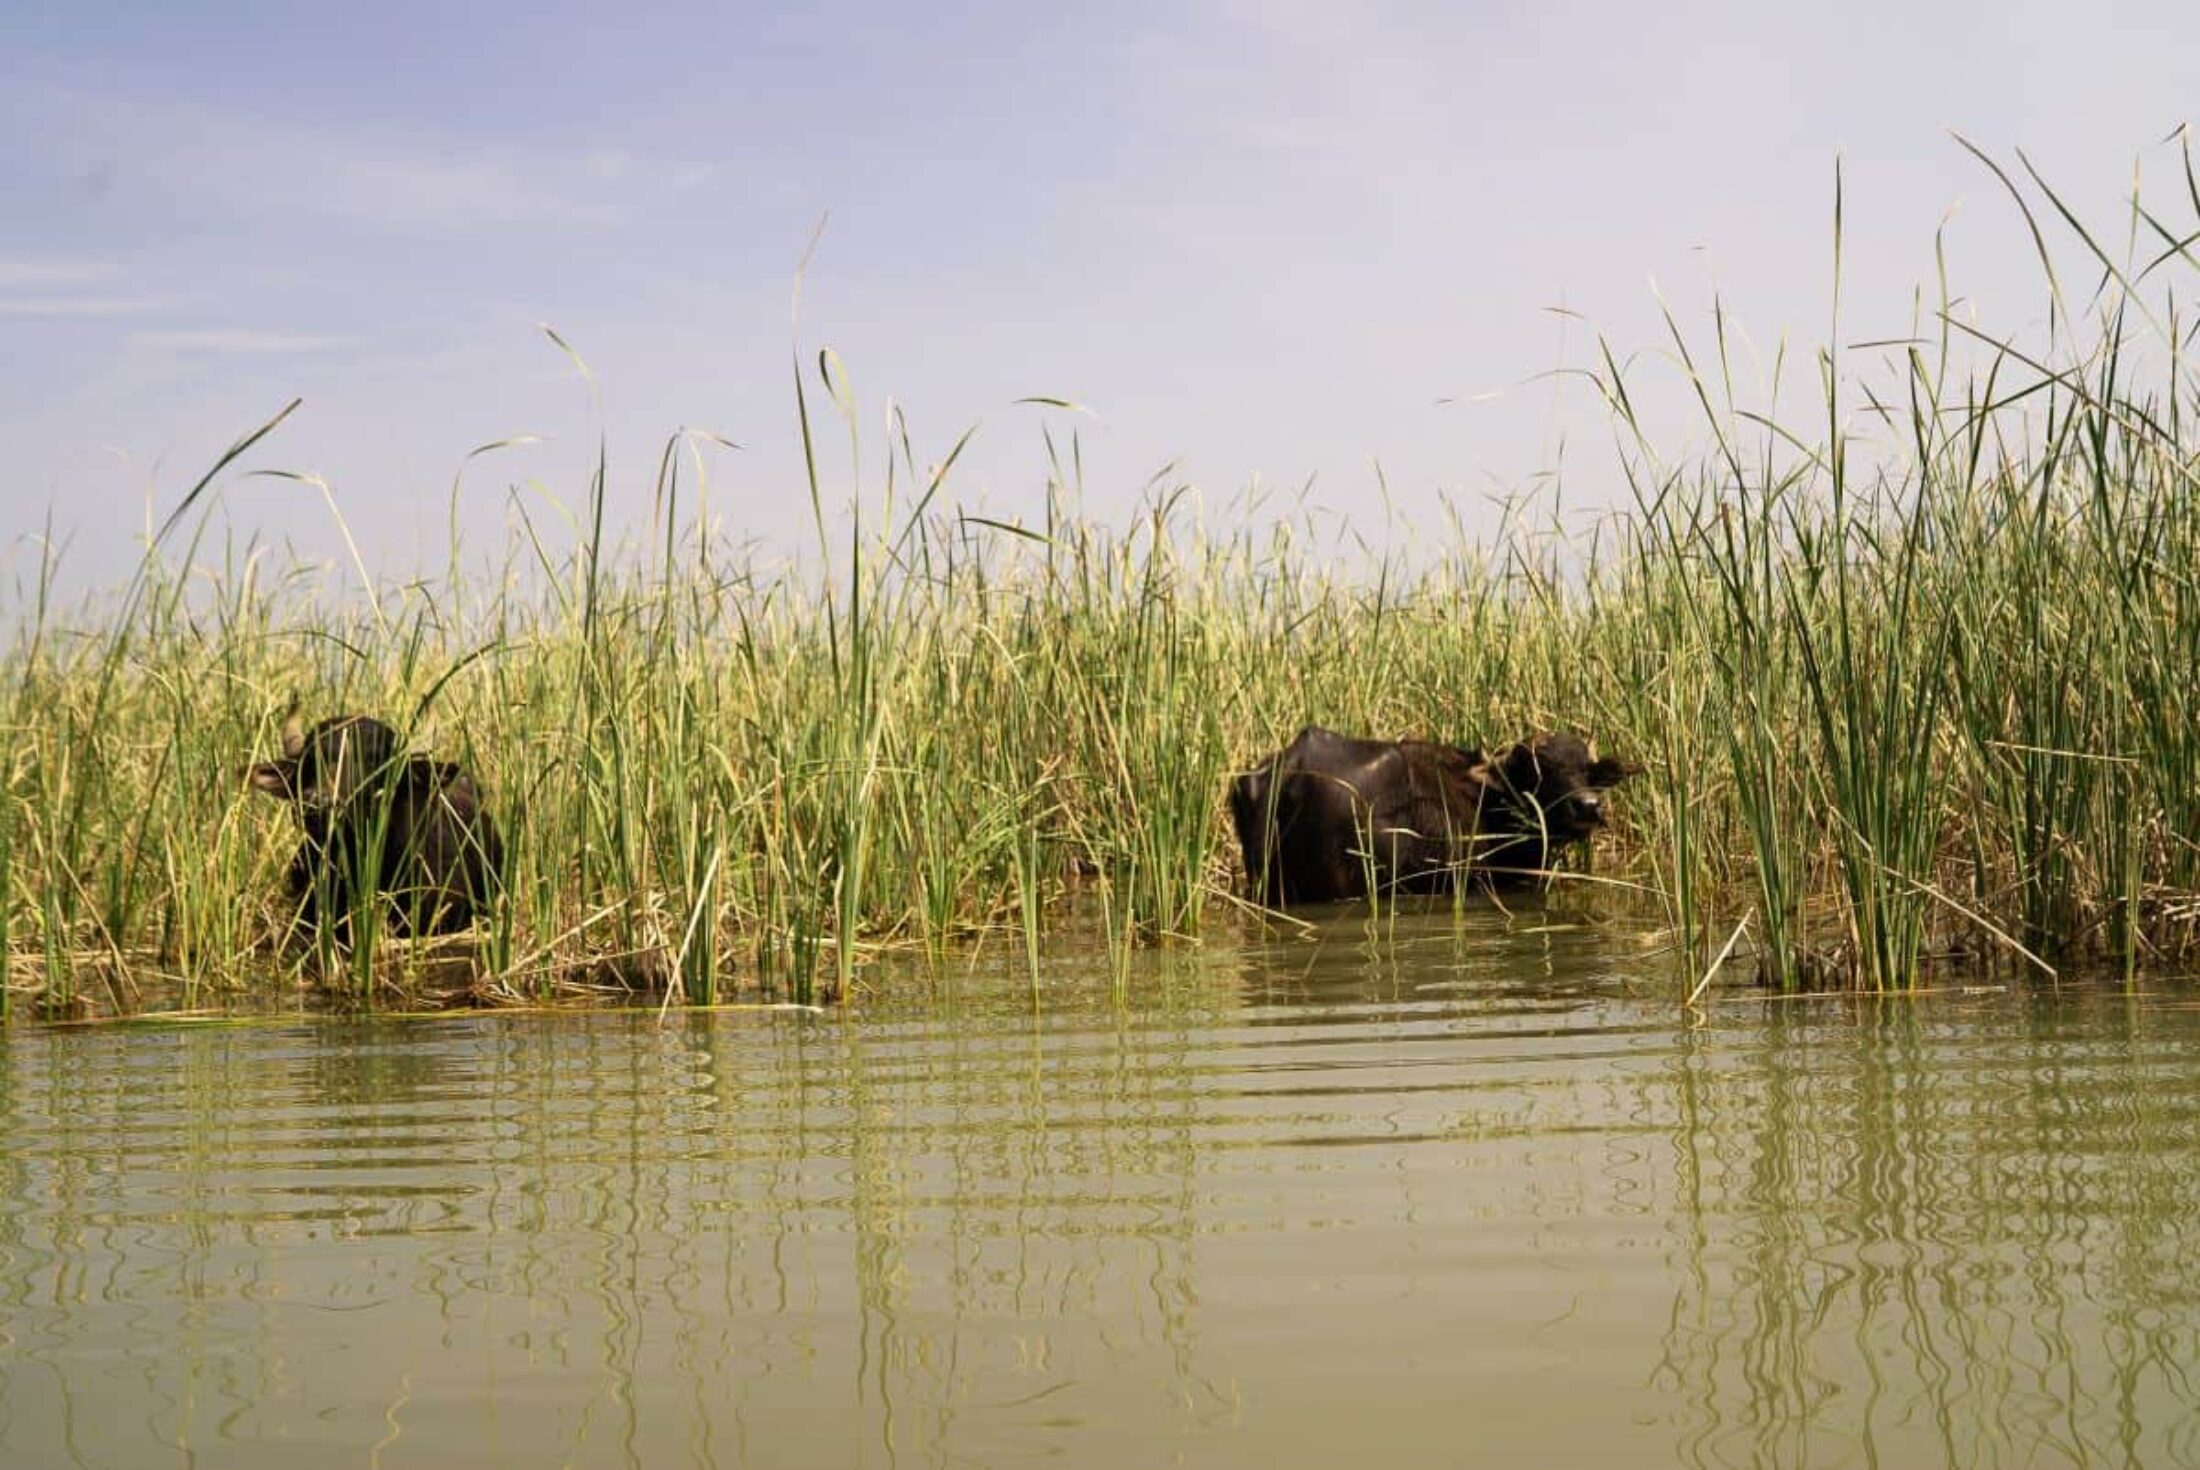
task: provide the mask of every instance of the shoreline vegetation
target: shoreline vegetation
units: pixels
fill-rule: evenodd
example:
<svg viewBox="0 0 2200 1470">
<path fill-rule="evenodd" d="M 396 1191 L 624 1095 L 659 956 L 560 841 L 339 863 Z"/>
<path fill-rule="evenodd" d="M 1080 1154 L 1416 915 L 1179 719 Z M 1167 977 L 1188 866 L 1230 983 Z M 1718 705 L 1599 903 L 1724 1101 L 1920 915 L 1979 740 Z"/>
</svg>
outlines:
<svg viewBox="0 0 2200 1470">
<path fill-rule="evenodd" d="M 952 464 L 921 474 L 903 436 L 851 534 L 830 531 L 815 437 L 855 414 L 831 354 L 796 365 L 796 403 L 823 566 L 804 573 L 736 565 L 683 525 L 681 440 L 666 446 L 648 543 L 609 534 L 599 461 L 575 549 L 561 554 L 523 523 L 502 576 L 415 583 L 331 602 L 307 567 L 266 575 L 248 550 L 205 545 L 214 496 L 285 416 L 246 437 L 176 505 L 127 590 L 73 623 L 51 608 L 47 566 L 0 659 L 8 754 L 0 813 L 0 944 L 10 1013 L 127 1014 L 150 987 L 184 1006 L 219 1007 L 312 982 L 375 1005 L 422 993 L 527 1001 L 588 987 L 705 1002 L 849 998 L 882 948 L 956 954 L 974 938 L 1020 946 L 1037 985 L 1042 943 L 1065 923 L 1096 930 L 1115 954 L 1261 920 L 1239 899 L 1225 783 L 1304 725 L 1495 744 L 1560 727 L 1638 765 L 1587 872 L 1558 880 L 1569 909 L 1642 921 L 1662 935 L 1677 999 L 1713 983 L 1908 989 L 1934 964 L 2048 976 L 2069 965 L 2167 971 L 2200 940 L 2200 447 L 2185 304 L 2197 233 L 2133 199 L 2111 247 L 2026 166 L 2016 178 L 1980 154 L 2033 231 L 2052 315 L 2037 349 L 1966 324 L 1943 282 L 1912 338 L 1821 350 L 1818 400 L 1790 413 L 1739 402 L 1725 317 L 1666 344 L 1700 407 L 1709 450 L 1669 466 L 1648 440 L 1632 368 L 1608 347 L 1588 375 L 1610 408 L 1632 499 L 1584 531 L 1532 524 L 1517 505 L 1502 530 L 1350 577 L 1299 547 L 1288 526 L 1216 530 L 1185 493 L 1163 493 L 1120 531 L 1081 521 L 1075 439 L 1047 438 L 1048 521 L 1014 528 L 953 511 Z M 296 824 L 245 786 L 295 697 L 309 717 L 373 712 L 480 778 L 508 846 L 505 901 L 467 937 L 431 943 L 283 941 L 282 889 Z M 2177 208 L 2200 220 L 2200 191 L 2186 150 Z M 2083 268 L 2058 277 L 2052 230 Z"/>
</svg>

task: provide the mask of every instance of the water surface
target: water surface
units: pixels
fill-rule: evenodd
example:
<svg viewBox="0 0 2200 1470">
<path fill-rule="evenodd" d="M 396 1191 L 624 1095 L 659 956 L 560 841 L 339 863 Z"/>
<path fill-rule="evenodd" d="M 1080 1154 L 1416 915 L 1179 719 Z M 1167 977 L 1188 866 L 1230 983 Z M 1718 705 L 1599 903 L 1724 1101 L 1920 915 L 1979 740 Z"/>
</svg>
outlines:
<svg viewBox="0 0 2200 1470">
<path fill-rule="evenodd" d="M 1691 1014 L 1635 940 L 1519 915 L 1441 913 L 1373 933 L 1356 919 L 1187 954 L 1055 956 L 1034 985 L 1018 964 L 887 976 L 857 1012 L 602 1013 L 15 1032 L 0 1038 L 0 1466 L 1122 1466 L 2169 1465 L 2200 1463 L 2200 1270 L 2190 1264 L 2200 1203 L 2200 1005 L 2176 988 L 1959 991 L 1891 1001 L 1725 997 Z"/>
</svg>

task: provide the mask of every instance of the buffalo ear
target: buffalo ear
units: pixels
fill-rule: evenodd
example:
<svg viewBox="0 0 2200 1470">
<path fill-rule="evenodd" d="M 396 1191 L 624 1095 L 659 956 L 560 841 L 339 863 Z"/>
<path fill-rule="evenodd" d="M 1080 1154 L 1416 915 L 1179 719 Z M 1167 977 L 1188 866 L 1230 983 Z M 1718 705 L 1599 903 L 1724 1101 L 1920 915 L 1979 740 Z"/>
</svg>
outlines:
<svg viewBox="0 0 2200 1470">
<path fill-rule="evenodd" d="M 1588 784 L 1593 787 L 1608 788 L 1616 786 L 1628 778 L 1642 774 L 1642 767 L 1613 758 L 1607 757 L 1593 761 L 1588 774 Z"/>
<path fill-rule="evenodd" d="M 258 763 L 248 768 L 245 774 L 248 784 L 254 789 L 277 798 L 288 799 L 293 795 L 293 781 L 294 765 L 290 763 Z"/>
<path fill-rule="evenodd" d="M 1531 742 L 1521 742 L 1510 747 L 1503 753 L 1502 764 L 1504 779 L 1516 790 L 1522 792 L 1535 791 L 1542 782 L 1543 768 L 1536 745 Z"/>
</svg>

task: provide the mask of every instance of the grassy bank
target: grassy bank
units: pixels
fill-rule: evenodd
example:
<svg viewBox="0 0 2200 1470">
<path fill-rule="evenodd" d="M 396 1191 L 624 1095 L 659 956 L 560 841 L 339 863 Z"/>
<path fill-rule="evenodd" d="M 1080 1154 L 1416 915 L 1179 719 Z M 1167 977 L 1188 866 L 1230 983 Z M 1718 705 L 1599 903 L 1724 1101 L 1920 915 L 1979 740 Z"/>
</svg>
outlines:
<svg viewBox="0 0 2200 1470">
<path fill-rule="evenodd" d="M 1305 723 L 1491 743 L 1543 726 L 1579 727 L 1647 770 L 1625 790 L 1582 904 L 1648 915 L 1668 932 L 1676 993 L 1688 993 L 1720 959 L 1776 982 L 1907 986 L 1933 956 L 2044 971 L 2079 960 L 2139 967 L 2181 957 L 2200 909 L 2200 456 L 2183 322 L 2165 278 L 2191 269 L 2190 235 L 2136 207 L 2113 255 L 2065 216 L 2098 291 L 2074 306 L 2049 272 L 2053 341 L 2025 349 L 1926 310 L 1914 341 L 1819 356 L 1820 400 L 1789 416 L 1739 401 L 1722 327 L 1674 332 L 1671 356 L 1701 403 L 1710 450 L 1669 465 L 1639 429 L 1635 385 L 1609 353 L 1600 372 L 1633 494 L 1618 515 L 1565 531 L 1515 518 L 1501 534 L 1340 576 L 1283 530 L 1242 531 L 1169 494 L 1122 528 L 1057 515 L 1017 530 L 956 516 L 951 466 L 926 478 L 902 445 L 850 538 L 820 530 L 822 570 L 733 566 L 693 536 L 625 543 L 604 531 L 599 475 L 570 551 L 519 535 L 502 576 L 453 577 L 338 603 L 304 570 L 278 576 L 198 537 L 222 467 L 182 501 L 137 581 L 93 615 L 58 614 L 38 577 L 0 668 L 9 749 L 0 814 L 0 937 L 13 1005 L 121 1004 L 154 975 L 205 1001 L 301 975 L 360 990 L 443 962 L 514 995 L 572 982 L 667 983 L 702 1001 L 760 985 L 801 999 L 846 993 L 877 945 L 1037 944 L 1072 891 L 1114 945 L 1196 937 L 1238 919 L 1223 783 Z M 469 943 L 336 954 L 278 945 L 278 897 L 295 830 L 239 779 L 244 762 L 269 752 L 293 694 L 310 714 L 372 710 L 480 774 L 509 839 L 509 902 Z M 1056 508 L 1079 503 L 1068 454 L 1036 467 Z M 658 524 L 679 527 L 679 455 L 665 456 Z M 833 379 L 824 366 L 803 373 L 805 444 Z M 2060 203 L 2035 182 L 2010 192 L 2053 219 Z"/>
</svg>

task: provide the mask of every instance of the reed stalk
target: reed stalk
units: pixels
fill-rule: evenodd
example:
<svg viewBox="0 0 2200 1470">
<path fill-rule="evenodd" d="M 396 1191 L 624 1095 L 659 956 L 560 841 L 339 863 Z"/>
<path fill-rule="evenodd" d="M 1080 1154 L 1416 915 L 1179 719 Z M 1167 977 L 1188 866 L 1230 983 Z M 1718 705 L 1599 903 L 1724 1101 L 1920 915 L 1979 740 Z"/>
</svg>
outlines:
<svg viewBox="0 0 2200 1470">
<path fill-rule="evenodd" d="M 277 414 L 182 494 L 119 595 L 59 609 L 55 562 L 43 555 L 0 653 L 9 754 L 0 806 L 0 1007 L 116 1004 L 156 978 L 205 1003 L 322 981 L 369 1002 L 457 955 L 477 984 L 529 996 L 576 984 L 638 987 L 704 1003 L 754 991 L 806 1000 L 860 993 L 869 954 L 907 944 L 939 958 L 998 935 L 1021 948 L 1036 994 L 1051 936 L 1096 921 L 1123 975 L 1132 945 L 1194 941 L 1241 921 L 1224 786 L 1306 723 L 1491 746 L 1540 728 L 1579 727 L 1647 771 L 1617 797 L 1619 822 L 1556 901 L 1668 931 L 1679 993 L 1743 955 L 1767 983 L 1907 987 L 1934 962 L 2041 969 L 2104 961 L 2132 973 L 2188 954 L 2200 924 L 2200 457 L 2179 289 L 2196 233 L 2136 201 L 2114 251 L 2043 181 L 1999 171 L 2040 245 L 2054 331 L 2044 345 L 1965 322 L 1945 278 L 1895 342 L 1843 345 L 1837 313 L 1805 408 L 1744 386 L 1723 309 L 1699 332 L 1669 317 L 1666 361 L 1699 407 L 1707 448 L 1669 452 L 1640 409 L 1649 368 L 1608 347 L 1591 377 L 1610 405 L 1632 503 L 1586 524 L 1523 496 L 1493 533 L 1401 528 L 1357 554 L 1307 511 L 1246 496 L 1211 513 L 1197 490 L 1164 476 L 1120 527 L 1089 520 L 1071 405 L 1037 399 L 1046 511 L 1031 525 L 957 511 L 953 471 L 968 435 L 922 472 L 909 425 L 889 406 L 883 445 L 862 432 L 862 401 L 835 355 L 798 353 L 792 387 L 816 542 L 785 564 L 733 555 L 702 513 L 709 437 L 676 434 L 660 457 L 648 526 L 619 526 L 602 448 L 571 515 L 533 486 L 513 484 L 501 563 L 453 545 L 441 580 L 372 587 L 354 551 L 348 572 L 278 564 L 259 546 L 215 536 L 209 512 L 222 479 L 267 454 Z M 281 884 L 296 826 L 239 781 L 295 696 L 311 715 L 373 712 L 476 774 L 507 837 L 504 897 L 468 939 L 430 944 L 375 938 L 379 909 L 360 903 L 351 946 L 286 932 Z M 2103 287 L 2088 313 L 2071 310 L 2045 237 L 2059 228 Z M 483 492 L 501 440 L 467 457 L 464 493 Z"/>
</svg>

